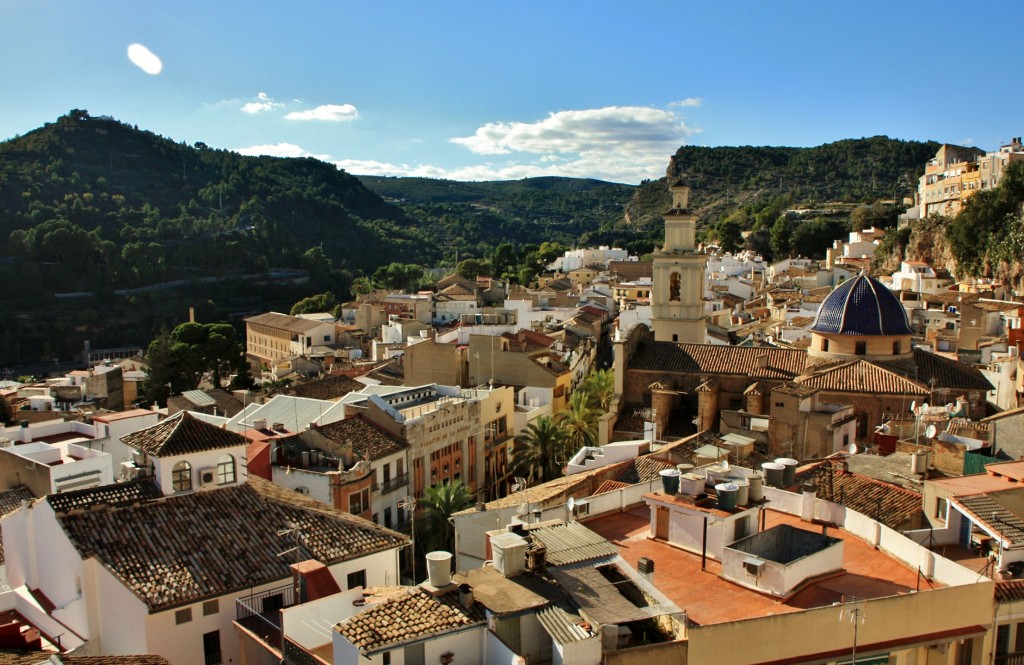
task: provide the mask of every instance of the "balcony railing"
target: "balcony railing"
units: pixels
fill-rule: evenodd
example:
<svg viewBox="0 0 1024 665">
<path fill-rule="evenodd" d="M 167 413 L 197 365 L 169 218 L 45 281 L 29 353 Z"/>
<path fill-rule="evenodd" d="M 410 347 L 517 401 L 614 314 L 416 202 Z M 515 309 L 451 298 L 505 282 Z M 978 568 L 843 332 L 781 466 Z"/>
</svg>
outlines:
<svg viewBox="0 0 1024 665">
<path fill-rule="evenodd" d="M 289 585 L 272 589 L 236 600 L 236 622 L 252 632 L 262 637 L 265 642 L 279 651 L 282 647 L 282 637 L 279 610 L 293 606 L 295 602 L 294 587 Z"/>
<path fill-rule="evenodd" d="M 408 484 L 408 474 L 403 474 L 381 483 L 379 483 L 379 490 L 381 494 L 386 494 L 405 486 Z"/>
<path fill-rule="evenodd" d="M 996 655 L 995 660 L 996 665 L 1024 665 L 1024 652 L 1017 652 L 1009 654 Z"/>
</svg>

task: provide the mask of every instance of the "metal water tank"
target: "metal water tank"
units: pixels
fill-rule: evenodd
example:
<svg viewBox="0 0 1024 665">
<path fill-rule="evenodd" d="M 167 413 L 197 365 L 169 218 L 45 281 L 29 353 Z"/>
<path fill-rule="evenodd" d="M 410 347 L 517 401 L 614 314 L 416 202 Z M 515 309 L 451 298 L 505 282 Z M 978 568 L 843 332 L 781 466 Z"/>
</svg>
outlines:
<svg viewBox="0 0 1024 665">
<path fill-rule="evenodd" d="M 738 492 L 738 487 L 731 483 L 721 483 L 715 486 L 718 499 L 718 509 L 725 511 L 735 510 Z"/>
</svg>

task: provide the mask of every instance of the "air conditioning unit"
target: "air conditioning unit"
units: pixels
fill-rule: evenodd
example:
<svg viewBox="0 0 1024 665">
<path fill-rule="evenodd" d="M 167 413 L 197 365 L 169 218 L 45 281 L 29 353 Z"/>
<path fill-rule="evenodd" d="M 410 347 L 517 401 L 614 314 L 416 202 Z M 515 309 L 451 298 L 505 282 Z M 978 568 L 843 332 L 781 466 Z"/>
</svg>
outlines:
<svg viewBox="0 0 1024 665">
<path fill-rule="evenodd" d="M 765 566 L 765 561 L 757 558 L 748 558 L 743 561 L 744 569 L 748 574 L 759 577 Z"/>
<path fill-rule="evenodd" d="M 574 518 L 575 517 L 585 516 L 589 514 L 589 501 L 585 499 L 579 499 L 574 501 L 574 504 L 572 510 Z"/>
<path fill-rule="evenodd" d="M 304 495 L 308 495 L 309 493 L 309 488 L 304 486 L 300 486 L 295 488 L 295 491 L 300 494 Z"/>
<path fill-rule="evenodd" d="M 145 465 L 146 461 L 146 454 L 139 450 L 132 450 L 132 462 L 137 466 L 141 466 Z"/>
<path fill-rule="evenodd" d="M 207 468 L 199 469 L 200 486 L 207 486 L 215 484 L 217 476 L 216 468 L 211 467 Z"/>
</svg>

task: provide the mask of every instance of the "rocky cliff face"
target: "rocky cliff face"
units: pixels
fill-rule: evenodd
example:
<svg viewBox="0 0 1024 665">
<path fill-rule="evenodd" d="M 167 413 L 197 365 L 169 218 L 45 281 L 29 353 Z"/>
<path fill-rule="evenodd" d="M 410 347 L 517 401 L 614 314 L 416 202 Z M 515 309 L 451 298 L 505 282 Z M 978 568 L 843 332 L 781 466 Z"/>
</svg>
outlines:
<svg viewBox="0 0 1024 665">
<path fill-rule="evenodd" d="M 941 218 L 928 218 L 914 223 L 909 234 L 909 238 L 903 237 L 892 246 L 880 246 L 874 258 L 872 269 L 877 274 L 890 274 L 900 269 L 900 261 L 922 261 L 928 263 L 937 269 L 945 269 L 955 277 L 965 277 L 958 274 L 956 261 L 948 238 L 945 232 L 949 221 Z M 1013 262 L 1002 261 L 994 263 L 987 262 L 982 277 L 1000 279 L 1015 293 L 1024 293 L 1024 264 L 1018 260 Z"/>
</svg>

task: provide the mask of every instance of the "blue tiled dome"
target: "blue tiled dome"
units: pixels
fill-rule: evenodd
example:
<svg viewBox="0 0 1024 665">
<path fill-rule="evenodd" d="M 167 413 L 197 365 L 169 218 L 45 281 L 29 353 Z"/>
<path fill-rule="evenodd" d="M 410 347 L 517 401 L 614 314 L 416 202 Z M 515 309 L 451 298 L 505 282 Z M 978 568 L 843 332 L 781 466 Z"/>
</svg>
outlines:
<svg viewBox="0 0 1024 665">
<path fill-rule="evenodd" d="M 905 310 L 895 295 L 878 281 L 866 275 L 862 274 L 838 286 L 823 302 L 810 331 L 828 334 L 891 336 L 912 334 Z"/>
</svg>

